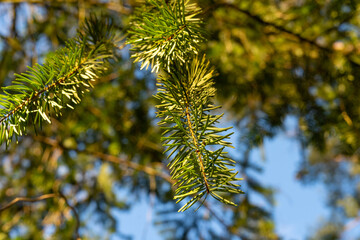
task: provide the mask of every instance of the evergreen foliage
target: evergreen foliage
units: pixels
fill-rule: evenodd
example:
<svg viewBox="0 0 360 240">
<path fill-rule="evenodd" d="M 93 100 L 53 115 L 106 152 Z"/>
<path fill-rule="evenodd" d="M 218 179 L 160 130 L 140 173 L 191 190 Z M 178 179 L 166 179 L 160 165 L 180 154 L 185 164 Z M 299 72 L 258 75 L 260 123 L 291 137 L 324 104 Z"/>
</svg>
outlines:
<svg viewBox="0 0 360 240">
<path fill-rule="evenodd" d="M 0 144 L 4 142 L 8 145 L 15 134 L 16 138 L 26 133 L 26 129 L 29 125 L 29 123 L 33 124 L 35 129 L 42 126 L 43 121 L 51 123 L 50 116 L 53 112 L 56 116 L 60 115 L 63 108 L 67 107 L 72 109 L 74 104 L 78 104 L 81 100 L 81 96 L 90 88 L 93 87 L 92 82 L 101 76 L 107 70 L 107 60 L 113 56 L 113 52 L 115 37 L 112 33 L 112 23 L 104 18 L 98 18 L 93 16 L 84 23 L 83 32 L 79 32 L 76 38 L 72 39 L 67 42 L 65 47 L 48 56 L 43 65 L 37 64 L 33 67 L 29 67 L 27 72 L 20 74 L 16 74 L 16 78 L 11 86 L 3 87 L 4 94 L 0 98 L 0 103 L 2 107 L 0 110 Z"/>
<path fill-rule="evenodd" d="M 173 1 L 169 4 L 164 1 L 150 0 L 147 12 L 142 10 L 134 21 L 129 41 L 133 46 L 135 61 L 142 61 L 142 68 L 152 65 L 153 71 L 164 70 L 159 79 L 159 92 L 156 96 L 160 101 L 158 116 L 164 118 L 160 123 L 165 130 L 162 138 L 169 154 L 168 158 L 175 154 L 169 165 L 176 187 L 175 198 L 180 202 L 191 195 L 191 199 L 178 211 L 184 211 L 208 194 L 221 202 L 236 205 L 222 196 L 225 193 L 242 193 L 238 185 L 232 182 L 239 180 L 233 168 L 235 162 L 226 156 L 225 147 L 232 145 L 226 141 L 232 133 L 223 135 L 219 134 L 231 129 L 215 127 L 223 115 L 215 115 L 210 112 L 218 108 L 210 100 L 215 94 L 212 81 L 213 71 L 205 57 L 198 58 L 199 46 L 203 33 L 200 26 L 201 20 L 196 17 L 200 9 L 188 1 L 180 0 Z M 19 74 L 11 86 L 3 87 L 4 94 L 0 100 L 3 107 L 0 111 L 0 142 L 10 143 L 14 134 L 16 138 L 25 133 L 30 122 L 36 129 L 37 125 L 42 126 L 43 121 L 51 123 L 50 116 L 53 112 L 58 117 L 64 107 L 73 108 L 73 105 L 79 103 L 84 92 L 93 86 L 91 82 L 97 79 L 106 72 L 108 59 L 113 57 L 113 51 L 116 41 L 110 21 L 92 16 L 84 25 L 84 32 L 79 32 L 76 38 L 68 41 L 65 48 L 59 50 L 45 59 L 44 65 L 37 64 L 25 73 Z"/>
<path fill-rule="evenodd" d="M 210 99 L 215 95 L 215 90 L 212 79 L 213 69 L 209 67 L 209 63 L 205 58 L 199 59 L 196 56 L 192 61 L 186 64 L 185 69 L 180 65 L 173 66 L 171 73 L 163 74 L 159 76 L 158 83 L 159 91 L 156 96 L 162 103 L 156 107 L 159 109 L 158 116 L 163 118 L 160 124 L 164 130 L 162 140 L 167 148 L 168 156 L 171 160 L 169 166 L 173 179 L 177 180 L 177 187 L 175 198 L 179 202 L 189 196 L 192 196 L 191 200 L 184 205 L 179 211 L 183 211 L 189 208 L 206 194 L 210 195 L 222 202 L 236 205 L 215 192 L 226 193 L 242 193 L 238 188 L 240 186 L 232 182 L 240 179 L 236 178 L 237 172 L 227 167 L 234 167 L 235 162 L 226 156 L 225 147 L 231 147 L 231 143 L 224 140 L 228 138 L 232 133 L 221 135 L 220 134 L 232 128 L 219 128 L 214 125 L 219 122 L 223 115 L 213 115 L 212 112 L 220 106 L 214 106 Z"/>
<path fill-rule="evenodd" d="M 170 160 L 169 167 L 171 171 L 172 178 L 176 180 L 176 189 L 174 198 L 179 202 L 190 196 L 190 200 L 178 211 L 184 211 L 201 199 L 209 194 L 218 200 L 224 203 L 236 205 L 220 195 L 227 193 L 243 193 L 234 182 L 241 179 L 236 178 L 237 173 L 232 168 L 235 162 L 226 156 L 225 147 L 231 147 L 231 143 L 225 141 L 232 133 L 220 135 L 231 128 L 219 128 L 215 126 L 224 114 L 216 115 L 211 112 L 221 106 L 214 106 L 210 98 L 215 96 L 215 90 L 212 79 L 214 70 L 204 56 L 199 58 L 199 43 L 203 33 L 200 29 L 201 20 L 195 16 L 200 12 L 196 5 L 184 0 L 176 0 L 168 3 L 163 0 L 159 1 L 148 1 L 151 5 L 148 11 L 139 11 L 140 16 L 136 17 L 130 31 L 131 35 L 129 42 L 133 47 L 135 61 L 141 61 L 141 68 L 151 65 L 154 71 L 162 70 L 157 83 L 159 88 L 156 98 L 160 100 L 161 104 L 157 106 L 159 111 L 157 115 L 163 119 L 159 124 L 164 130 L 162 140 L 167 148 L 165 152 Z"/>
<path fill-rule="evenodd" d="M 135 62 L 141 62 L 141 69 L 146 68 L 152 65 L 152 71 L 158 72 L 161 67 L 170 71 L 170 67 L 173 62 L 178 62 L 185 63 L 189 54 L 197 54 L 199 50 L 199 43 L 203 41 L 204 30 L 201 26 L 202 20 L 196 17 L 200 10 L 194 3 L 190 3 L 189 0 L 175 1 L 168 3 L 163 0 L 150 0 L 135 12 L 132 22 L 133 27 L 129 30 L 130 36 L 128 41 L 132 46 L 133 53 L 132 57 L 135 58 Z"/>
<path fill-rule="evenodd" d="M 236 147 L 236 154 L 231 155 L 246 182 L 246 195 L 234 194 L 225 196 L 240 206 L 234 207 L 223 204 L 208 197 L 205 206 L 195 213 L 191 211 L 176 215 L 179 207 L 173 200 L 166 162 L 160 142 L 160 128 L 153 123 L 158 121 L 153 113 L 156 79 L 147 70 L 139 73 L 138 67 L 129 60 L 128 48 L 124 49 L 102 77 L 93 83 L 95 87 L 82 98 L 75 111 L 62 108 L 60 118 L 50 118 L 52 124 L 27 128 L 26 134 L 0 152 L 0 209 L 19 199 L 42 199 L 46 196 L 57 196 L 44 200 L 30 202 L 20 201 L 0 213 L 0 239 L 76 239 L 76 232 L 83 239 L 128 238 L 139 236 L 141 225 L 134 233 L 120 224 L 129 219 L 121 213 L 139 214 L 138 203 L 148 200 L 151 207 L 148 212 L 142 211 L 141 215 L 147 218 L 144 234 L 155 228 L 161 239 L 294 239 L 294 233 L 281 231 L 282 221 L 274 221 L 274 214 L 287 208 L 286 201 L 276 189 L 281 189 L 291 197 L 294 192 L 276 180 L 285 176 L 273 176 L 284 169 L 269 172 L 273 161 L 283 161 L 281 157 L 273 159 L 275 150 L 268 147 L 284 143 L 284 152 L 278 150 L 277 155 L 287 154 L 297 139 L 302 147 L 301 158 L 288 156 L 287 163 L 297 166 L 296 179 L 308 185 L 321 183 L 327 196 L 326 219 L 320 222 L 312 220 L 313 229 L 306 233 L 309 239 L 333 239 L 358 237 L 360 196 L 359 178 L 360 136 L 359 112 L 360 14 L 360 2 L 356 1 L 233 0 L 229 1 L 194 0 L 201 8 L 201 29 L 209 33 L 201 44 L 212 64 L 216 66 L 216 75 L 213 79 L 216 87 L 216 98 L 224 107 L 238 133 L 232 142 Z M 130 20 L 135 15 L 137 6 L 143 6 L 145 1 L 97 0 L 86 1 L 60 0 L 45 1 L 33 0 L 5 0 L 0 2 L 0 86 L 9 86 L 15 73 L 22 73 L 27 65 L 32 66 L 47 55 L 49 51 L 63 47 L 66 41 L 74 36 L 74 28 L 91 13 L 101 13 L 111 18 L 117 32 L 128 29 Z M 79 219 L 57 194 L 59 189 L 78 213 Z M 290 225 L 297 221 L 296 212 L 286 219 Z M 294 202 L 296 209 L 302 209 L 301 200 Z M 300 198 L 313 198 L 311 191 Z M 103 25 L 98 25 L 97 31 L 104 30 Z M 157 8 L 153 7 L 153 12 L 157 15 Z"/>
</svg>

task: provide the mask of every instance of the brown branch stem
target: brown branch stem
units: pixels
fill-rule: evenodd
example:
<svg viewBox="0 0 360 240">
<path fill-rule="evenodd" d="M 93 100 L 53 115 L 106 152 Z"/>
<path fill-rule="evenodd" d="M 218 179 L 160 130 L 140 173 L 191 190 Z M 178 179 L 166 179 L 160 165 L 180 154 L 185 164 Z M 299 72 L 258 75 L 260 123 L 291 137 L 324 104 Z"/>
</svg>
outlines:
<svg viewBox="0 0 360 240">
<path fill-rule="evenodd" d="M 198 146 L 198 142 L 196 137 L 194 133 L 190 117 L 189 108 L 188 104 L 187 102 L 185 109 L 186 112 L 187 122 L 192 138 L 193 141 L 196 149 L 196 151 L 198 158 L 201 171 L 204 181 L 207 193 L 210 193 L 210 188 L 208 183 L 206 173 L 205 175 L 205 170 L 201 154 Z"/>
<path fill-rule="evenodd" d="M 132 169 L 143 172 L 151 176 L 157 176 L 161 178 L 170 183 L 174 183 L 174 182 L 169 175 L 151 167 L 147 166 L 134 162 L 131 161 L 127 159 L 120 158 L 116 156 L 111 155 L 100 152 L 85 150 L 82 151 L 76 150 L 75 151 L 84 153 L 95 156 L 101 159 L 102 160 L 118 164 L 122 166 L 125 166 Z M 58 147 L 65 150 L 71 150 L 64 146 L 59 142 L 57 140 L 42 136 L 32 136 L 34 140 L 40 141 L 44 143 L 54 147 Z M 70 149 L 73 150 L 75 149 Z"/>
<path fill-rule="evenodd" d="M 204 182 L 204 183 L 207 193 L 210 193 L 210 187 L 207 180 L 207 176 L 206 175 L 204 166 L 203 161 L 199 147 L 199 145 L 197 137 L 195 135 L 191 121 L 189 107 L 190 109 L 190 105 L 186 88 L 185 87 L 181 81 L 180 80 L 180 84 L 184 92 L 184 94 L 185 108 L 184 108 L 187 121 L 187 123 L 195 148 L 196 153 L 198 158 L 199 166 L 200 164 L 200 169 Z"/>
<path fill-rule="evenodd" d="M 75 217 L 76 221 L 76 230 L 75 228 L 76 239 L 79 240 L 80 238 L 79 232 L 80 224 L 80 219 L 78 214 L 75 208 L 69 203 L 67 198 L 65 196 L 61 191 L 58 191 L 58 193 L 53 193 L 41 195 L 42 196 L 32 198 L 26 197 L 17 197 L 13 200 L 2 207 L 0 209 L 0 213 L 5 210 L 8 209 L 14 205 L 19 202 L 31 202 L 31 203 L 40 201 L 52 198 L 56 198 L 60 196 L 62 198 L 63 198 L 66 204 L 72 211 Z"/>
<path fill-rule="evenodd" d="M 76 240 L 80 240 L 81 239 L 80 236 L 79 232 L 80 224 L 80 220 L 79 215 L 77 211 L 74 206 L 70 204 L 66 196 L 59 190 L 58 192 L 59 192 L 60 197 L 64 199 L 65 203 L 72 211 L 74 215 L 76 220 L 76 224 L 75 229 Z"/>
<path fill-rule="evenodd" d="M 211 10 L 212 9 L 216 9 L 222 7 L 229 8 L 239 12 L 243 14 L 261 24 L 266 26 L 270 26 L 280 31 L 296 38 L 301 42 L 309 44 L 327 53 L 335 53 L 334 49 L 330 47 L 321 45 L 318 43 L 313 39 L 309 39 L 305 37 L 298 33 L 292 31 L 282 26 L 275 23 L 271 22 L 265 20 L 259 16 L 254 14 L 247 10 L 241 8 L 233 4 L 229 3 L 218 3 L 208 7 L 204 12 L 203 10 L 203 14 Z M 344 55 L 347 59 L 349 62 L 358 67 L 360 67 L 360 64 L 356 62 L 350 58 L 350 55 L 344 53 Z"/>
<path fill-rule="evenodd" d="M 115 163 L 124 165 L 132 169 L 143 172 L 151 176 L 157 176 L 165 180 L 170 183 L 174 183 L 174 182 L 169 175 L 161 172 L 151 167 L 134 162 L 111 155 L 102 153 L 100 152 L 95 152 L 85 151 L 88 153 L 98 157 L 103 160 Z"/>
<path fill-rule="evenodd" d="M 5 210 L 11 207 L 17 203 L 20 202 L 35 202 L 45 200 L 50 198 L 54 198 L 58 196 L 58 194 L 54 193 L 50 193 L 52 194 L 45 194 L 38 197 L 31 198 L 27 197 L 17 197 L 9 203 L 5 204 L 4 206 L 0 208 L 0 213 Z"/>
<path fill-rule="evenodd" d="M 305 42 L 327 52 L 331 52 L 331 49 L 328 48 L 318 44 L 315 40 L 309 39 L 306 38 L 297 33 L 291 31 L 282 26 L 279 25 L 268 21 L 266 21 L 259 16 L 252 13 L 246 10 L 229 3 L 220 3 L 216 5 L 219 7 L 225 7 L 230 8 L 242 13 L 263 25 L 271 26 L 280 31 L 286 33 L 295 37 L 299 39 L 300 41 Z"/>
</svg>

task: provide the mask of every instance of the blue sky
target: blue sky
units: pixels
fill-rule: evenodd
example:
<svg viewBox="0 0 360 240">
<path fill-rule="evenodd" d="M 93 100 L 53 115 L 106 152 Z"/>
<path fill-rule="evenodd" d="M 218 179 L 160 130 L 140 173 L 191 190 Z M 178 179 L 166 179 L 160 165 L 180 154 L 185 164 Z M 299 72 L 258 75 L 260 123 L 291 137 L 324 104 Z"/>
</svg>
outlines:
<svg viewBox="0 0 360 240">
<path fill-rule="evenodd" d="M 265 142 L 266 162 L 264 162 L 264 173 L 258 177 L 264 182 L 275 187 L 277 191 L 276 198 L 276 205 L 274 211 L 274 216 L 277 228 L 277 232 L 287 240 L 296 240 L 304 239 L 309 233 L 313 231 L 315 226 L 319 223 L 322 217 L 326 217 L 327 212 L 324 204 L 326 199 L 326 193 L 323 187 L 319 185 L 303 186 L 295 179 L 297 167 L 300 160 L 300 152 L 299 143 L 283 134 L 281 134 L 274 139 Z M 255 152 L 253 157 L 259 159 L 258 154 Z"/>
</svg>

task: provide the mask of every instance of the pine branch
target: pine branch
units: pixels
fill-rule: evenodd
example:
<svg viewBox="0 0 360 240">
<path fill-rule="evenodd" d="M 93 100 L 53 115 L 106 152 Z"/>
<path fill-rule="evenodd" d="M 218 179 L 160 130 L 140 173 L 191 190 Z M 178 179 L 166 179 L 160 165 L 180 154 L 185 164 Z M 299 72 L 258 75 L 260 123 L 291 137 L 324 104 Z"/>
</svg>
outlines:
<svg viewBox="0 0 360 240">
<path fill-rule="evenodd" d="M 92 82 L 99 78 L 107 69 L 107 60 L 113 56 L 113 50 L 116 39 L 113 33 L 112 24 L 108 20 L 103 18 L 99 19 L 93 16 L 85 22 L 84 32 L 79 32 L 76 38 L 70 40 L 66 43 L 66 47 L 57 51 L 46 59 L 44 65 L 37 64 L 33 67 L 29 67 L 27 72 L 20 74 L 16 74 L 16 78 L 11 86 L 3 87 L 4 94 L 0 96 L 0 103 L 2 106 L 0 110 L 0 144 L 4 142 L 8 145 L 11 141 L 14 135 L 16 139 L 25 133 L 29 123 L 32 123 L 36 130 L 37 125 L 42 126 L 43 121 L 51 123 L 50 117 L 54 112 L 56 116 L 61 115 L 61 110 L 66 107 L 73 108 L 73 104 L 78 104 L 81 100 L 81 96 L 92 87 Z"/>
</svg>

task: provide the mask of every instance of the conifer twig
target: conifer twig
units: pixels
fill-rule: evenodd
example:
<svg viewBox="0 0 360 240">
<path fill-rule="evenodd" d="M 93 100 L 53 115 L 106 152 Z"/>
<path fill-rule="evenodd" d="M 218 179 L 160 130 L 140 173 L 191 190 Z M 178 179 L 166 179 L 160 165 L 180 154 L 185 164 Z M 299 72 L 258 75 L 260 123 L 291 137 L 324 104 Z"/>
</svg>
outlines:
<svg viewBox="0 0 360 240">
<path fill-rule="evenodd" d="M 115 36 L 112 22 L 108 19 L 100 19 L 92 15 L 91 17 L 84 22 L 82 31 L 78 31 L 77 37 L 70 40 L 66 43 L 66 47 L 60 49 L 45 59 L 44 65 L 37 64 L 33 67 L 29 67 L 28 71 L 17 75 L 12 85 L 3 88 L 4 94 L 0 95 L 0 144 L 4 142 L 8 145 L 12 141 L 14 134 L 16 138 L 25 134 L 29 123 L 33 124 L 36 130 L 36 123 L 41 127 L 43 121 L 50 123 L 50 114 L 61 115 L 61 110 L 65 107 L 73 108 L 72 104 L 78 104 L 81 100 L 81 96 L 93 86 L 91 82 L 99 78 L 107 69 L 108 59 L 114 56 L 114 48 L 118 40 Z M 117 47 L 121 49 L 123 45 Z"/>
<path fill-rule="evenodd" d="M 219 108 L 213 105 L 211 99 L 216 94 L 212 79 L 214 70 L 204 56 L 199 57 L 199 44 L 203 39 L 204 32 L 201 26 L 202 20 L 197 17 L 202 10 L 188 0 L 176 0 L 168 2 L 164 0 L 149 0 L 149 5 L 141 11 L 137 11 L 129 33 L 130 37 L 128 41 L 133 47 L 135 62 L 141 62 L 140 69 L 151 66 L 153 71 L 164 70 L 157 80 L 158 92 L 155 96 L 159 101 L 157 116 L 163 119 L 158 123 L 164 130 L 162 136 L 163 145 L 168 148 L 164 152 L 170 160 L 168 165 L 171 172 L 171 178 L 177 181 L 174 199 L 179 202 L 187 198 L 191 199 L 178 211 L 184 211 L 200 200 L 204 201 L 209 194 L 221 202 L 236 205 L 223 197 L 221 193 L 242 193 L 235 181 L 239 180 L 236 172 L 228 167 L 234 167 L 234 161 L 226 156 L 225 147 L 231 147 L 231 143 L 226 141 L 232 133 L 220 135 L 231 128 L 219 128 L 215 126 L 223 115 L 210 114 L 212 110 Z"/>
</svg>

